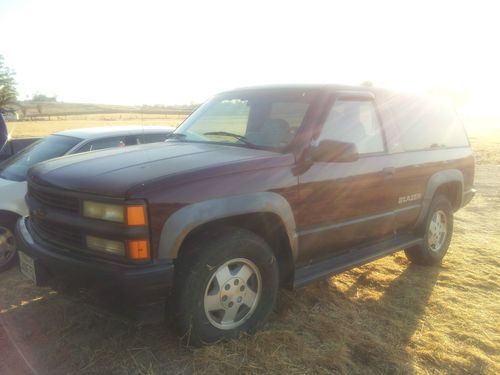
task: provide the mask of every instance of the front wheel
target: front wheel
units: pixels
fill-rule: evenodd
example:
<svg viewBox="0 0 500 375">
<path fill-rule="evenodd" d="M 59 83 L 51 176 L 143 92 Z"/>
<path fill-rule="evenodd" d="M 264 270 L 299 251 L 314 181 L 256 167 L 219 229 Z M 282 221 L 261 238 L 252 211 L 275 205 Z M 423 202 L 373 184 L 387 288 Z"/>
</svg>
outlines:
<svg viewBox="0 0 500 375">
<path fill-rule="evenodd" d="M 179 270 L 176 278 L 177 296 L 176 301 L 177 323 L 185 340 L 190 344 L 196 345 L 212 342 L 226 338 L 236 338 L 240 332 L 253 331 L 263 324 L 273 309 L 279 284 L 278 268 L 273 252 L 264 240 L 250 231 L 235 228 L 223 231 L 220 235 L 207 237 L 201 236 L 196 240 L 192 240 L 179 261 Z"/>
<path fill-rule="evenodd" d="M 0 272 L 5 270 L 11 267 L 15 262 L 17 258 L 16 240 L 14 234 L 15 218 L 10 216 L 0 216 Z"/>
<path fill-rule="evenodd" d="M 406 255 L 411 262 L 423 265 L 435 265 L 440 263 L 447 252 L 449 246 L 451 241 L 453 230 L 453 212 L 451 204 L 447 197 L 443 195 L 437 195 L 431 203 L 424 229 L 424 234 L 423 243 L 405 250 Z"/>
</svg>

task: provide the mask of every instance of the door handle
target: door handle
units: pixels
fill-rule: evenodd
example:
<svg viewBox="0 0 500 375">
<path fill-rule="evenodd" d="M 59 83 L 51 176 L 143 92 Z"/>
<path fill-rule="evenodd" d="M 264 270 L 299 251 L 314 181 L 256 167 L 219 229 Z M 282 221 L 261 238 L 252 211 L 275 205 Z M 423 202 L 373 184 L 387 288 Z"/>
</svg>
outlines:
<svg viewBox="0 0 500 375">
<path fill-rule="evenodd" d="M 396 170 L 394 167 L 387 167 L 382 170 L 382 173 L 386 176 L 393 176 L 395 174 Z"/>
</svg>

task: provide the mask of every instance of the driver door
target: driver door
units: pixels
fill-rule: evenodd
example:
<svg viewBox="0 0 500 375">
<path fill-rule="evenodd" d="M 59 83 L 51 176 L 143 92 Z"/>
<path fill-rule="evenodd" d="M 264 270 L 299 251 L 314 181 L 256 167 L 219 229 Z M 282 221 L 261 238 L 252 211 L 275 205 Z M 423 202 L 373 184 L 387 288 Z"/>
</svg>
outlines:
<svg viewBox="0 0 500 375">
<path fill-rule="evenodd" d="M 332 102 L 317 142 L 329 140 L 353 143 L 357 148 L 359 159 L 351 162 L 323 162 L 315 161 L 299 178 L 300 209 L 298 215 L 300 253 L 298 261 L 302 263 L 344 252 L 353 247 L 374 241 L 389 234 L 392 230 L 393 213 L 389 204 L 386 173 L 391 170 L 382 128 L 372 96 L 364 97 L 337 96 Z"/>
</svg>

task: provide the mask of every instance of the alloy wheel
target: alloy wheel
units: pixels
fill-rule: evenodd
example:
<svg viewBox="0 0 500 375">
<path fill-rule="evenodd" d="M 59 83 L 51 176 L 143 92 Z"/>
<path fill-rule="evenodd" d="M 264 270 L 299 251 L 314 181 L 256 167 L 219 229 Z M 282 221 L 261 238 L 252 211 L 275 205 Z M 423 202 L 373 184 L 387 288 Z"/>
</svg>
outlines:
<svg viewBox="0 0 500 375">
<path fill-rule="evenodd" d="M 241 258 L 237 258 L 226 262 L 217 269 L 210 279 L 205 291 L 204 302 L 204 308 L 206 316 L 212 325 L 220 329 L 227 330 L 233 329 L 245 323 L 253 314 L 258 304 L 261 295 L 262 287 L 262 281 L 260 273 L 258 269 L 254 263 L 247 259 Z"/>
</svg>

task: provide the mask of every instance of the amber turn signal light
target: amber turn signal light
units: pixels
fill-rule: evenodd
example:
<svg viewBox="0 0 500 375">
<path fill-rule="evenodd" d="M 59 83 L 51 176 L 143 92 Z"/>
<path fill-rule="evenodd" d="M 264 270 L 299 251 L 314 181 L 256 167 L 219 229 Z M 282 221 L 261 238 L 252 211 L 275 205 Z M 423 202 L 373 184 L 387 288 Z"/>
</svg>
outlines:
<svg viewBox="0 0 500 375">
<path fill-rule="evenodd" d="M 141 205 L 132 205 L 126 207 L 127 213 L 126 218 L 127 216 L 127 225 L 132 226 L 137 226 L 146 225 L 147 223 L 147 218 L 146 213 L 145 206 Z"/>
<path fill-rule="evenodd" d="M 133 260 L 145 260 L 150 259 L 149 242 L 146 240 L 132 240 L 128 241 L 128 257 Z"/>
</svg>

